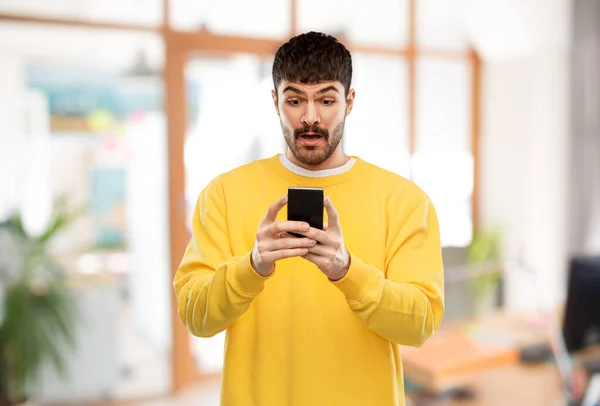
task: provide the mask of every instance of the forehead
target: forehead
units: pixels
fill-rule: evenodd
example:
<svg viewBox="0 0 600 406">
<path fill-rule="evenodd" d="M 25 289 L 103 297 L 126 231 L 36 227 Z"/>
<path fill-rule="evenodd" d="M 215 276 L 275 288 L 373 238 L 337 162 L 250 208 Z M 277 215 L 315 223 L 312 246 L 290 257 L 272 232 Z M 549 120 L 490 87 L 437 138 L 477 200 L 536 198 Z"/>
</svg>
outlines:
<svg viewBox="0 0 600 406">
<path fill-rule="evenodd" d="M 298 81 L 294 81 L 282 80 L 278 88 L 278 93 L 282 93 L 286 89 L 291 87 L 300 91 L 308 95 L 315 94 L 319 92 L 328 88 L 335 87 L 340 94 L 343 94 L 344 88 L 340 81 L 325 81 L 312 83 L 303 83 Z M 289 90 L 287 91 L 291 93 L 293 91 Z"/>
</svg>

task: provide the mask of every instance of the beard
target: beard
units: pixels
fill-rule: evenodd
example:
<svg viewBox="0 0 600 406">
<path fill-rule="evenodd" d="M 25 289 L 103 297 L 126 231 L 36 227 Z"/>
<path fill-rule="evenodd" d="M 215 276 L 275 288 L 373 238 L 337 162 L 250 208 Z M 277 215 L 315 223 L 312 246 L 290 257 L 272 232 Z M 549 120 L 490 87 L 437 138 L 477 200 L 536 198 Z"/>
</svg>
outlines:
<svg viewBox="0 0 600 406">
<path fill-rule="evenodd" d="M 315 166 L 323 163 L 331 156 L 338 146 L 343 136 L 345 121 L 340 122 L 334 129 L 332 133 L 316 125 L 306 126 L 294 130 L 284 125 L 280 119 L 280 123 L 285 140 L 295 158 L 301 163 L 308 166 Z M 310 146 L 302 145 L 299 139 L 301 134 L 310 132 L 319 134 L 325 139 L 325 145 Z"/>
</svg>

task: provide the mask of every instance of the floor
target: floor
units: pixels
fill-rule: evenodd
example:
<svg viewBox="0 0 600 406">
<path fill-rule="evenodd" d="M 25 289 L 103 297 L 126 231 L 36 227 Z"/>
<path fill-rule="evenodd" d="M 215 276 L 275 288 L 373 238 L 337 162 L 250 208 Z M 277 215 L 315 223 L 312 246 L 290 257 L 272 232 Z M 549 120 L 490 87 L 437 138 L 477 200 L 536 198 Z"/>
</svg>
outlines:
<svg viewBox="0 0 600 406">
<path fill-rule="evenodd" d="M 119 402 L 103 403 L 91 405 L 89 406 L 219 406 L 220 381 L 217 378 L 210 381 L 200 384 L 173 396 L 167 397 L 146 398 L 145 400 L 135 400 Z"/>
<path fill-rule="evenodd" d="M 158 350 L 134 327 L 136 324 L 130 306 L 125 302 L 120 313 L 118 328 L 118 352 L 117 357 L 121 374 L 111 394 L 113 399 L 132 399 L 157 395 L 168 392 L 170 385 L 170 365 L 169 354 L 164 350 Z"/>
<path fill-rule="evenodd" d="M 184 392 L 170 399 L 167 399 L 144 403 L 140 403 L 138 406 L 208 406 L 219 406 L 219 396 L 220 388 L 219 381 L 216 381 L 201 385 L 200 385 Z"/>
<path fill-rule="evenodd" d="M 112 394 L 113 399 L 135 399 L 153 397 L 157 397 L 170 390 L 170 363 L 169 354 L 163 351 L 158 351 L 143 338 L 133 327 L 134 323 L 129 310 L 126 305 L 121 314 L 119 348 L 119 360 L 124 372 Z M 205 374 L 216 374 L 221 372 L 224 342 L 224 335 L 220 334 L 209 339 L 191 339 L 192 353 L 195 359 L 200 361 L 197 366 Z M 180 396 L 208 397 L 206 405 L 214 405 L 214 393 L 218 393 L 218 383 L 210 382 L 209 384 L 191 390 L 191 395 L 184 393 Z M 197 402 L 193 404 L 203 406 L 205 403 L 199 404 Z M 175 403 L 184 405 L 188 403 Z"/>
<path fill-rule="evenodd" d="M 168 354 L 156 351 L 133 327 L 135 323 L 129 308 L 126 304 L 121 314 L 120 326 L 119 357 L 127 372 L 121 377 L 112 397 L 118 402 L 105 405 L 117 406 L 219 406 L 220 379 L 212 378 L 206 382 L 184 391 L 172 397 L 166 397 L 161 394 L 168 393 L 170 386 L 170 363 Z M 224 337 L 220 335 L 210 340 L 194 340 L 192 344 L 193 352 L 197 355 L 201 355 L 205 361 L 199 365 L 205 373 L 214 373 L 220 370 Z M 121 399 L 139 399 L 129 400 L 117 401 Z"/>
</svg>

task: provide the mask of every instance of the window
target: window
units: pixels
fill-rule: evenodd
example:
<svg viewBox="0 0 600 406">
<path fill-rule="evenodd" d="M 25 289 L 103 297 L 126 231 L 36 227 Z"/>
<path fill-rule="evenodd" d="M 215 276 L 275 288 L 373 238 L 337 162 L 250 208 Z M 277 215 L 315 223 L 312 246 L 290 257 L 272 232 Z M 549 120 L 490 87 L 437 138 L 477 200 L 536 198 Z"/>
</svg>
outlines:
<svg viewBox="0 0 600 406">
<path fill-rule="evenodd" d="M 272 82 L 269 68 L 273 62 L 254 55 L 242 54 L 235 54 L 223 57 L 200 56 L 189 63 L 187 67 L 187 80 L 190 86 L 197 89 L 197 95 L 188 96 L 188 104 L 197 108 L 189 126 L 185 149 L 186 183 L 186 192 L 188 207 L 192 209 L 198 195 L 211 179 L 217 175 L 254 160 L 274 155 L 283 149 L 283 140 L 280 127 L 271 96 Z M 234 97 L 236 108 L 234 113 L 229 109 L 224 107 L 232 103 Z"/>
<path fill-rule="evenodd" d="M 348 117 L 345 131 L 344 146 L 347 153 L 359 156 L 363 159 L 377 164 L 386 169 L 408 178 L 410 165 L 408 133 L 408 81 L 406 61 L 400 57 L 372 55 L 358 53 L 353 55 L 354 75 L 352 87 L 356 89 L 356 98 L 352 113 Z"/>
<path fill-rule="evenodd" d="M 414 179 L 430 196 L 438 212 L 443 246 L 465 246 L 470 243 L 472 236 L 471 200 L 473 192 L 473 158 L 471 150 L 471 104 L 470 69 L 468 64 L 463 61 L 444 59 L 421 58 L 417 62 L 416 77 L 416 134 L 416 152 L 413 158 L 413 169 Z"/>
</svg>

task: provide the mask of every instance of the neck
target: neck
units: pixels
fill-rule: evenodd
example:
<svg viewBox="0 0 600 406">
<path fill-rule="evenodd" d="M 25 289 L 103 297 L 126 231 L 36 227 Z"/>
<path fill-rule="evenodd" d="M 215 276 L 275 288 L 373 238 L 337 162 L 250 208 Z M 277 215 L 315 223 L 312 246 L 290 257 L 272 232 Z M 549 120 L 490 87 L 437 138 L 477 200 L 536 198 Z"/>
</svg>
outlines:
<svg viewBox="0 0 600 406">
<path fill-rule="evenodd" d="M 294 164 L 305 169 L 313 171 L 332 169 L 340 167 L 344 165 L 349 161 L 350 157 L 343 152 L 341 148 L 337 148 L 327 160 L 317 165 L 308 165 L 298 161 L 294 155 L 288 147 L 286 153 L 286 157 Z"/>
</svg>

